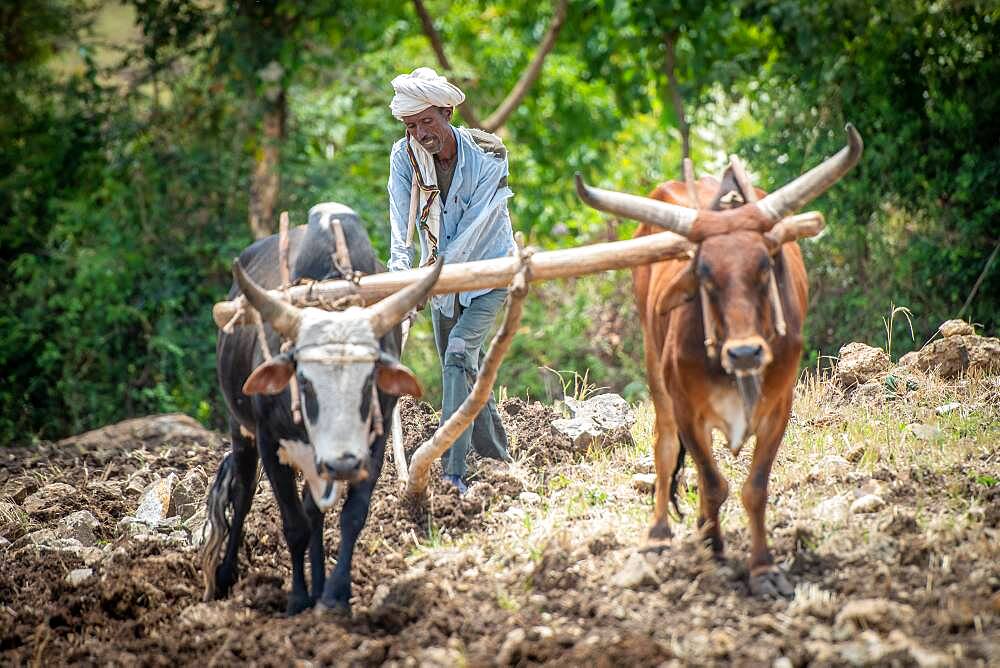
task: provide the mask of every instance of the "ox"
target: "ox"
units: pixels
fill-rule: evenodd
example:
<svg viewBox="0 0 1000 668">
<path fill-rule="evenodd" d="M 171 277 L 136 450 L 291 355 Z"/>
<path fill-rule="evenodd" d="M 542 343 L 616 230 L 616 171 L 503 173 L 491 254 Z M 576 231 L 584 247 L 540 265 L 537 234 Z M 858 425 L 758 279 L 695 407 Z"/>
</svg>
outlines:
<svg viewBox="0 0 1000 668">
<path fill-rule="evenodd" d="M 267 290 L 279 287 L 279 239 L 274 235 L 248 246 L 234 263 L 235 282 L 229 298 L 243 294 L 260 315 L 268 346 L 276 355 L 265 361 L 255 326 L 238 327 L 231 333 L 220 331 L 217 344 L 217 369 L 219 382 L 229 410 L 232 449 L 222 461 L 207 499 L 209 530 L 202 556 L 207 599 L 226 596 L 237 578 L 237 554 L 256 484 L 258 459 L 266 473 L 280 509 L 284 534 L 291 555 L 292 586 L 286 611 L 291 615 L 313 606 L 350 614 L 352 550 L 368 516 L 372 491 L 381 471 L 388 425 L 399 394 L 421 395 L 420 385 L 412 373 L 398 362 L 401 335 L 399 323 L 415 305 L 425 300 L 441 272 L 441 261 L 421 281 L 370 307 L 352 306 L 342 311 L 295 307 L 268 294 Z M 310 210 L 308 226 L 294 228 L 289 235 L 291 280 L 340 278 L 332 219 L 338 218 L 353 268 L 367 274 L 384 271 L 356 214 L 345 206 L 328 202 Z M 335 503 L 341 484 L 350 484 L 340 519 L 341 538 L 335 571 L 324 577 L 323 513 Z M 278 459 L 280 448 L 293 446 L 311 454 L 302 474 L 324 483 L 319 492 L 310 488 L 298 496 L 295 471 Z M 292 416 L 290 387 L 298 386 L 304 415 L 300 424 Z M 304 561 L 307 548 L 310 556 L 311 588 L 306 587 Z M 282 336 L 292 342 L 292 349 L 277 355 Z M 218 563 L 221 543 L 226 543 L 223 561 Z"/>
<path fill-rule="evenodd" d="M 858 162 L 864 145 L 854 127 L 847 125 L 848 146 L 833 157 L 768 196 L 752 187 L 735 157 L 721 184 L 714 179 L 663 183 L 647 198 L 589 187 L 578 177 L 579 196 L 593 208 L 640 221 L 636 236 L 648 235 L 666 228 L 697 244 L 693 257 L 665 261 L 633 269 L 634 288 L 643 329 L 647 377 L 655 409 L 654 458 L 657 477 L 654 516 L 647 538 L 652 546 L 662 546 L 670 537 L 669 502 L 677 512 L 677 476 L 689 451 L 697 467 L 699 496 L 698 526 L 717 558 L 723 554 L 723 541 L 718 512 L 730 489 L 712 455 L 712 430 L 719 429 L 735 455 L 751 434 L 757 436 L 749 472 L 740 495 L 748 515 L 751 540 L 749 583 L 752 595 L 792 595 L 791 585 L 774 564 L 767 542 L 765 515 L 769 474 L 788 422 L 803 344 L 802 329 L 807 307 L 807 276 L 796 238 L 817 233 L 822 225 L 801 227 L 785 219 L 835 183 Z M 698 201 L 712 203 L 708 209 L 698 209 Z"/>
</svg>

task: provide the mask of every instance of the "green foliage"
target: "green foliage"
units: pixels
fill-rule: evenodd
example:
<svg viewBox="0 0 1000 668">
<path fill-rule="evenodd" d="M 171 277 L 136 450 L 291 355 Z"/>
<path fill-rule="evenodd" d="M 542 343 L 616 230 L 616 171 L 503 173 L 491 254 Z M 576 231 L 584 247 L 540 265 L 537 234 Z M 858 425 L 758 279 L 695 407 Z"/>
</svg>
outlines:
<svg viewBox="0 0 1000 668">
<path fill-rule="evenodd" d="M 813 292 L 807 335 L 810 346 L 831 355 L 847 340 L 877 340 L 880 317 L 890 302 L 907 305 L 914 315 L 914 326 L 925 338 L 897 337 L 900 355 L 932 335 L 939 322 L 956 315 L 999 240 L 1000 205 L 993 191 L 1000 174 L 1000 92 L 993 83 L 1000 77 L 1000 10 L 994 2 L 958 3 L 844 0 L 833 3 L 749 2 L 746 14 L 770 32 L 774 58 L 750 98 L 753 114 L 767 120 L 765 133 L 744 142 L 744 153 L 766 177 L 765 184 L 777 186 L 843 145 L 843 124 L 851 120 L 867 141 L 864 157 L 856 171 L 813 205 L 827 214 L 828 231 L 820 240 L 805 245 Z M 994 332 L 1000 323 L 1000 270 L 987 274 L 965 317 Z M 906 326 L 899 320 L 896 333 L 902 335 Z"/>
<path fill-rule="evenodd" d="M 410 3 L 357 3 L 147 0 L 100 4 L 76 0 L 39 0 L 0 8 L 0 84 L 7 93 L 0 118 L 0 275 L 8 289 L 0 299 L 0 443 L 57 437 L 131 415 L 179 409 L 219 427 L 225 421 L 215 382 L 211 304 L 227 292 L 229 259 L 250 241 L 247 204 L 251 172 L 262 145 L 263 114 L 287 102 L 281 141 L 279 211 L 287 209 L 296 224 L 317 201 L 339 200 L 358 210 L 381 257 L 387 256 L 387 150 L 402 130 L 387 110 L 393 75 L 436 62 Z M 539 80 L 502 130 L 511 158 L 512 219 L 534 245 L 563 247 L 629 235 L 631 223 L 608 220 L 576 201 L 570 177 L 577 170 L 604 186 L 641 194 L 677 174 L 681 156 L 677 116 L 665 84 L 665 39 L 675 46 L 677 79 L 692 130 L 692 156 L 700 174 L 720 169 L 728 152 L 741 152 L 765 188 L 779 185 L 843 145 L 842 123 L 853 120 L 867 140 L 864 160 L 855 172 L 814 205 L 828 216 L 828 233 L 805 246 L 813 293 L 807 336 L 810 349 L 830 354 L 848 340 L 893 340 L 894 355 L 922 342 L 944 318 L 958 312 L 997 242 L 998 205 L 991 188 L 1000 176 L 999 10 L 987 2 L 806 3 L 756 0 L 732 2 L 573 0 L 562 32 Z M 509 392 L 547 399 L 563 391 L 549 367 L 638 398 L 643 393 L 642 342 L 627 272 L 533 286 L 520 332 L 499 376 Z M 551 5 L 507 0 L 427 1 L 460 83 L 483 118 L 505 97 L 528 62 L 551 17 Z M 415 326 L 406 359 L 437 397 L 441 375 L 427 321 Z M 966 316 L 990 331 L 1000 326 L 1000 265 L 984 276 Z M 912 343 L 902 318 L 889 319 L 888 336 L 879 329 L 891 303 L 912 310 L 916 341 Z"/>
</svg>

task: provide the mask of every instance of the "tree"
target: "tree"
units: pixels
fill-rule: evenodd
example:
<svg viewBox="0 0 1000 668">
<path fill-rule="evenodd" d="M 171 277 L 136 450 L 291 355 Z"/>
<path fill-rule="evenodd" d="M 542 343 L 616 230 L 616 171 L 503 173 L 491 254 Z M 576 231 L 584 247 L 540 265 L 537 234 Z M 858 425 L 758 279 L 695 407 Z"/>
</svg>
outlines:
<svg viewBox="0 0 1000 668">
<path fill-rule="evenodd" d="M 552 17 L 544 36 L 536 49 L 534 54 L 509 92 L 494 110 L 481 122 L 468 95 L 465 102 L 459 108 L 463 117 L 469 125 L 491 132 L 496 132 L 502 128 L 511 114 L 519 105 L 540 76 L 545 59 L 555 45 L 567 15 L 568 0 L 555 0 Z M 412 0 L 425 35 L 429 40 L 438 62 L 442 69 L 449 73 L 453 72 L 453 68 L 446 54 L 443 41 L 440 34 L 435 27 L 431 16 L 422 0 Z"/>
<path fill-rule="evenodd" d="M 897 332 L 895 353 L 921 345 L 943 319 L 956 316 L 977 285 L 965 315 L 990 330 L 1000 325 L 1000 271 L 988 261 L 1000 241 L 996 223 L 1000 210 L 994 186 L 1000 176 L 1000 92 L 993 83 L 1000 78 L 1000 8 L 989 2 L 940 3 L 927 1 L 875 3 L 851 0 L 820 6 L 793 2 L 749 1 L 742 14 L 772 34 L 774 57 L 751 100 L 751 111 L 765 124 L 765 130 L 744 148 L 776 186 L 841 146 L 844 122 L 852 121 L 866 138 L 865 154 L 857 170 L 816 204 L 828 215 L 828 233 L 814 244 L 806 244 L 813 285 L 813 311 L 807 328 L 810 344 L 829 353 L 850 339 L 879 340 L 883 316 L 893 303 L 910 306 L 924 337 L 914 342 Z"/>
</svg>

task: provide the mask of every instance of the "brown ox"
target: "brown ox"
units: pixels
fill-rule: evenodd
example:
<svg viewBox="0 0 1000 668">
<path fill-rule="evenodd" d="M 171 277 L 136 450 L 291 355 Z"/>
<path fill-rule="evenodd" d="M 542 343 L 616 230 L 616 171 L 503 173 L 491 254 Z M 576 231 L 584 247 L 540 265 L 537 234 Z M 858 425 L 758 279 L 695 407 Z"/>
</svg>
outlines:
<svg viewBox="0 0 1000 668">
<path fill-rule="evenodd" d="M 662 544 L 670 538 L 669 501 L 677 508 L 676 486 L 685 451 L 690 452 L 698 471 L 699 501 L 698 526 L 717 557 L 724 551 L 718 512 L 730 490 L 712 455 L 712 430 L 720 429 L 735 455 L 751 434 L 757 436 L 749 472 L 740 494 L 748 515 L 752 542 L 749 563 L 751 593 L 762 595 L 792 595 L 792 587 L 774 564 L 766 541 L 765 512 L 769 474 L 788 421 L 802 348 L 802 329 L 807 307 L 807 275 L 796 239 L 815 234 L 822 228 L 822 217 L 816 214 L 785 218 L 825 191 L 857 163 L 863 147 L 859 134 L 848 124 L 849 145 L 832 158 L 768 196 L 753 187 L 735 156 L 721 183 L 712 178 L 663 183 L 647 198 L 587 187 L 578 177 L 578 193 L 591 207 L 641 221 L 636 236 L 650 235 L 666 228 L 695 242 L 693 257 L 669 260 L 633 269 L 634 287 L 644 334 L 647 377 L 656 412 L 654 454 L 657 477 L 654 517 L 647 536 L 651 544 Z M 698 202 L 711 202 L 710 208 L 699 208 Z"/>
</svg>

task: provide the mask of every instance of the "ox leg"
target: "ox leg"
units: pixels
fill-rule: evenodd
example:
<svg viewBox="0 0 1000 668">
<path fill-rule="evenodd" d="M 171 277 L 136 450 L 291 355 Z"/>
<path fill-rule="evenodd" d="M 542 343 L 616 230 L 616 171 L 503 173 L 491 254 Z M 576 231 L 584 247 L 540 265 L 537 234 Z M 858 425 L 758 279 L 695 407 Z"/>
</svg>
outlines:
<svg viewBox="0 0 1000 668">
<path fill-rule="evenodd" d="M 795 593 L 787 579 L 775 565 L 768 546 L 765 522 L 765 513 L 768 496 L 768 483 L 772 465 L 786 428 L 792 399 L 790 394 L 778 408 L 762 421 L 756 432 L 757 441 L 753 455 L 748 476 L 741 490 L 742 501 L 748 515 L 751 538 L 751 552 L 749 561 L 750 585 L 751 593 L 756 596 L 791 596 Z"/>
<path fill-rule="evenodd" d="M 228 464 L 231 468 L 227 489 L 219 491 L 224 496 L 215 502 L 231 507 L 232 513 L 224 557 L 221 563 L 216 570 L 214 598 L 225 598 L 238 578 L 238 552 L 243 540 L 244 524 L 256 490 L 258 455 L 256 444 L 242 433 L 236 420 L 231 420 L 231 433 L 232 445 L 231 460 Z"/>
<path fill-rule="evenodd" d="M 350 487 L 341 513 L 340 524 L 341 534 L 336 566 L 326 581 L 322 596 L 316 608 L 329 610 L 337 615 L 349 616 L 351 612 L 350 604 L 351 592 L 351 573 L 353 554 L 357 540 L 367 520 L 370 507 L 372 492 L 380 475 L 384 456 L 385 436 L 381 436 L 376 442 L 372 450 L 372 468 L 368 478 Z M 383 415 L 391 416 L 395 401 L 382 404 Z"/>
<path fill-rule="evenodd" d="M 682 429 L 681 439 L 686 449 L 690 451 L 698 471 L 699 512 L 697 524 L 703 537 L 709 544 L 715 557 L 722 557 L 724 546 L 719 517 L 719 511 L 729 494 L 729 485 L 717 465 L 712 453 L 711 431 L 707 429 Z"/>
<path fill-rule="evenodd" d="M 666 390 L 662 367 L 650 347 L 648 334 L 644 336 L 646 357 L 647 377 L 655 412 L 654 431 L 654 463 L 656 474 L 656 483 L 654 493 L 654 515 L 647 534 L 647 547 L 654 548 L 663 547 L 672 536 L 669 521 L 672 481 L 681 463 L 681 452 L 672 400 Z"/>
<path fill-rule="evenodd" d="M 277 440 L 258 429 L 258 443 L 262 465 L 269 480 L 280 510 L 283 526 L 283 533 L 290 551 L 292 571 L 292 586 L 286 610 L 287 614 L 293 615 L 311 607 L 314 603 L 307 592 L 304 570 L 305 552 L 310 543 L 311 533 L 310 522 L 296 488 L 295 473 L 292 468 L 279 462 L 277 454 Z"/>
<path fill-rule="evenodd" d="M 310 574 L 310 594 L 313 601 L 318 600 L 322 595 L 325 582 L 325 549 L 323 535 L 325 516 L 316 504 L 308 487 L 304 487 L 302 497 L 304 508 L 309 521 L 310 531 L 309 550 Z"/>
</svg>

